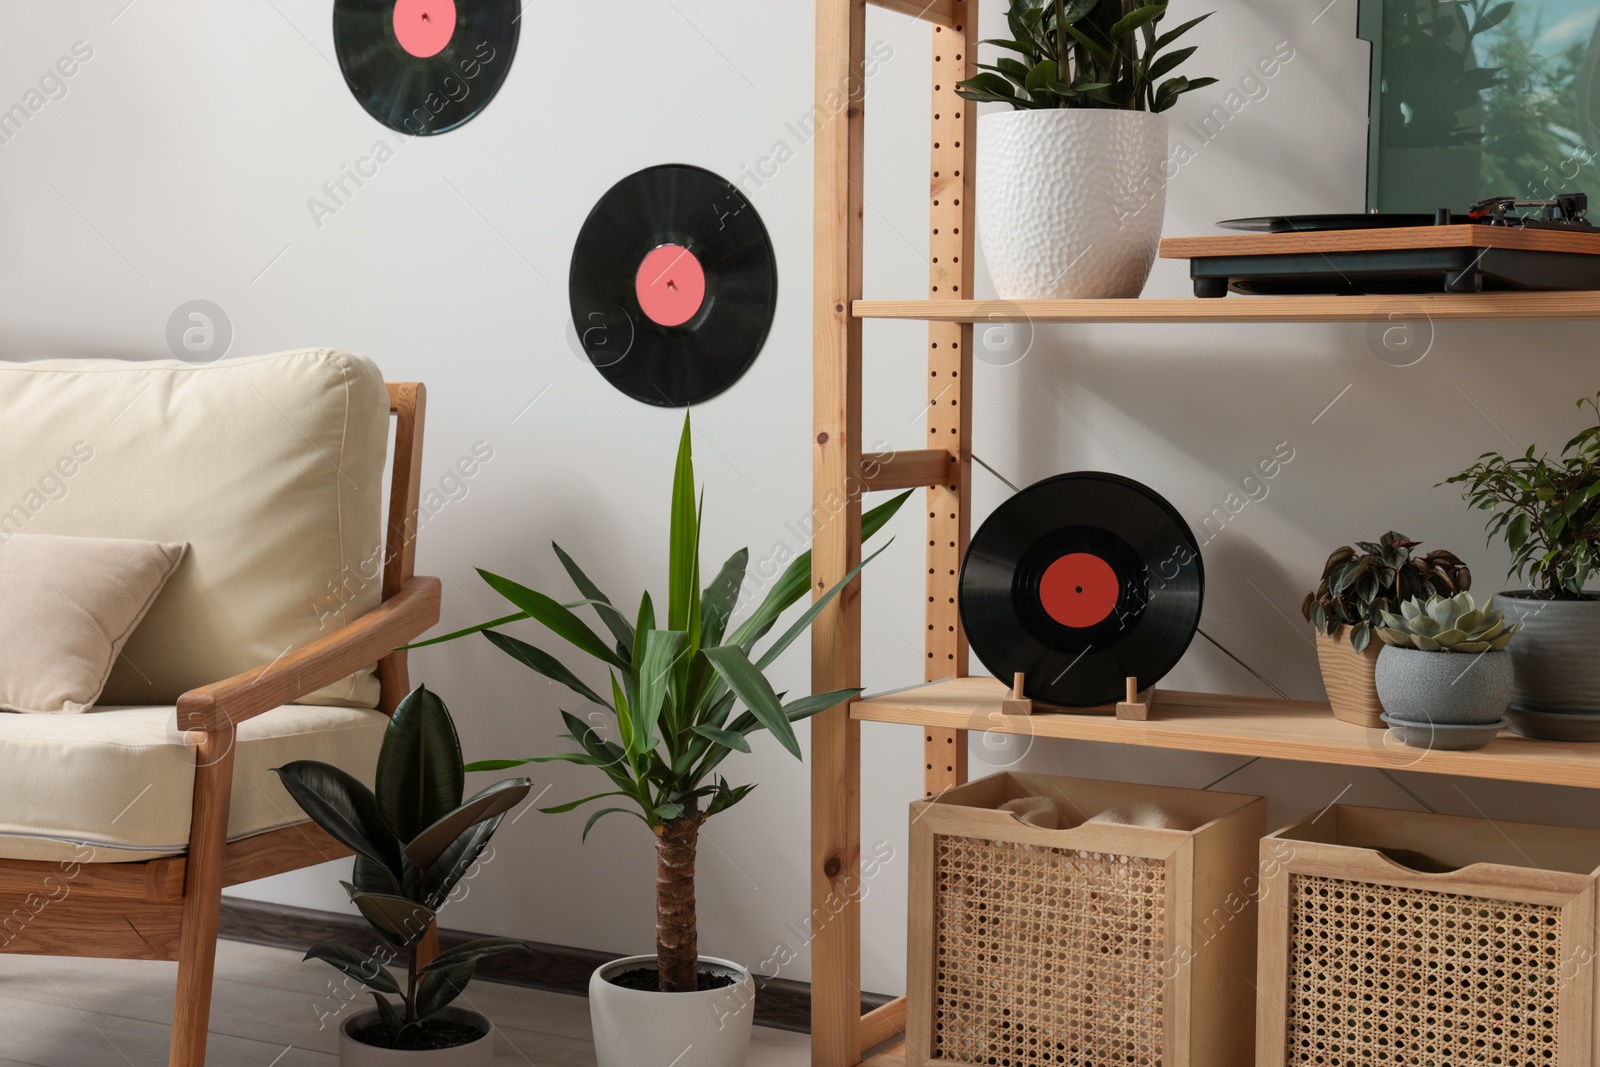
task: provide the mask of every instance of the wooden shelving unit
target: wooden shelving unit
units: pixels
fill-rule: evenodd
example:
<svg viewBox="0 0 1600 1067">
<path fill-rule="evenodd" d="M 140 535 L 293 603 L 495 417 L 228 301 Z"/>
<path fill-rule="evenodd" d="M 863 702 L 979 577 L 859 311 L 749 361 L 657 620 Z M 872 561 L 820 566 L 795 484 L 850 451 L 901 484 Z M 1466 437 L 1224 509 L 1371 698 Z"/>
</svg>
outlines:
<svg viewBox="0 0 1600 1067">
<path fill-rule="evenodd" d="M 1004 686 L 989 678 L 968 678 L 968 651 L 956 610 L 957 580 L 971 524 L 971 384 L 973 323 L 1003 322 L 1130 323 L 1600 320 L 1600 292 L 1356 297 L 1249 297 L 1021 302 L 972 300 L 975 110 L 955 95 L 955 83 L 975 73 L 978 0 L 871 0 L 886 9 L 933 23 L 929 299 L 917 301 L 862 300 L 865 15 L 869 0 L 816 0 L 816 203 L 814 281 L 814 589 L 828 589 L 860 563 L 861 492 L 926 486 L 926 685 L 859 700 L 811 720 L 811 894 L 816 922 L 812 944 L 812 1063 L 822 1067 L 903 1067 L 904 999 L 860 1015 L 860 722 L 875 721 L 917 726 L 924 737 L 925 796 L 962 783 L 967 775 L 967 731 L 978 729 L 1064 739 L 1600 788 L 1600 747 L 1501 738 L 1479 753 L 1425 752 L 1397 747 L 1382 733 L 1334 721 L 1325 704 L 1163 691 L 1157 719 L 1133 723 L 1102 715 L 1045 714 L 1011 721 L 997 713 Z M 928 322 L 927 448 L 880 457 L 862 452 L 862 323 L 869 318 Z M 848 588 L 819 615 L 812 629 L 812 685 L 816 691 L 860 686 L 860 593 Z"/>
</svg>

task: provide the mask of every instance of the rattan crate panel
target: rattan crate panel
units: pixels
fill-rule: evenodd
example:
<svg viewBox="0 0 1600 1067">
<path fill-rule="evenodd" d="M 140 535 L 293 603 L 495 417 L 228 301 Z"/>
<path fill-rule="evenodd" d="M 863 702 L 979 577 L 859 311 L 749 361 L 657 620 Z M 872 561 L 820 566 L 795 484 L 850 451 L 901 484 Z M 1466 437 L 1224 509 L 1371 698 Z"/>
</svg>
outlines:
<svg viewBox="0 0 1600 1067">
<path fill-rule="evenodd" d="M 1562 924 L 1560 908 L 1310 876 L 1291 876 L 1287 1062 L 1292 1065 L 1437 1067 L 1443 1064 L 1527 1067 L 1558 1064 L 1562 960 Z"/>
<path fill-rule="evenodd" d="M 1159 1067 L 1162 1057 L 1167 908 L 1166 871 L 1162 861 L 952 836 L 936 836 L 935 845 L 936 942 L 934 952 L 933 1059 L 999 1067 Z"/>
</svg>

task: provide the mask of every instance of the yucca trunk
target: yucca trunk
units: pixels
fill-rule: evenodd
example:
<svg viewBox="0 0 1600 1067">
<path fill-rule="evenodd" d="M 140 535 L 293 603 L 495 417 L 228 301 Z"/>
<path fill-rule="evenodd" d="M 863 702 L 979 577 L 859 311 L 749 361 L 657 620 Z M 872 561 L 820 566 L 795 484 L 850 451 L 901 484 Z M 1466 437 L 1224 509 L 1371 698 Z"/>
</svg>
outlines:
<svg viewBox="0 0 1600 1067">
<path fill-rule="evenodd" d="M 690 816 L 667 821 L 657 831 L 657 949 L 660 983 L 661 992 L 688 992 L 698 990 L 698 953 L 695 892 L 695 870 L 700 816 Z"/>
</svg>

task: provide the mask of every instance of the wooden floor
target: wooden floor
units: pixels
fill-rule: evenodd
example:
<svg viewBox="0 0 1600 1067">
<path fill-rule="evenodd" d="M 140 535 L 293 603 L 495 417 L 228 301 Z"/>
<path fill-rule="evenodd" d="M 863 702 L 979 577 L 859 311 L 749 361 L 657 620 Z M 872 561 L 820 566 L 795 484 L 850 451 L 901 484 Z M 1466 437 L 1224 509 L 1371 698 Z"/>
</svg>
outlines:
<svg viewBox="0 0 1600 1067">
<path fill-rule="evenodd" d="M 23 1064 L 41 1067 L 165 1067 L 170 1033 L 176 964 L 4 955 L 0 965 L 0 1067 Z M 300 953 L 224 940 L 219 951 L 208 1064 L 233 1067 L 337 1067 L 337 1015 L 322 1019 L 322 1014 L 339 1012 L 342 1003 L 329 980 L 336 974 L 328 965 L 301 961 Z M 460 1002 L 487 1015 L 498 1027 L 495 1063 L 545 1067 L 591 1067 L 595 1063 L 585 999 L 476 981 Z M 807 1035 L 756 1028 L 748 1067 L 806 1067 L 810 1062 Z M 370 1007 L 371 998 L 363 995 L 358 1008 Z"/>
</svg>

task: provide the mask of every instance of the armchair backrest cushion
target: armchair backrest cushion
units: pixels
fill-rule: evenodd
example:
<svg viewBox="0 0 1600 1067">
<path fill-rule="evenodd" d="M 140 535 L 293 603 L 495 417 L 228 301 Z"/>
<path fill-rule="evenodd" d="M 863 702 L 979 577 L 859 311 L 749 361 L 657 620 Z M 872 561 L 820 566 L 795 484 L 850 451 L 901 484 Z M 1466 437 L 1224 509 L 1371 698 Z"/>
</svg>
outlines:
<svg viewBox="0 0 1600 1067">
<path fill-rule="evenodd" d="M 383 377 L 372 361 L 320 348 L 203 365 L 174 361 L 66 360 L 0 364 L 0 540 L 21 533 L 189 542 L 188 554 L 123 650 L 100 699 L 103 705 L 171 705 L 185 691 L 270 664 L 377 606 L 381 599 L 383 480 L 390 409 Z M 376 707 L 378 680 L 369 669 L 301 699 L 305 703 Z"/>
</svg>

